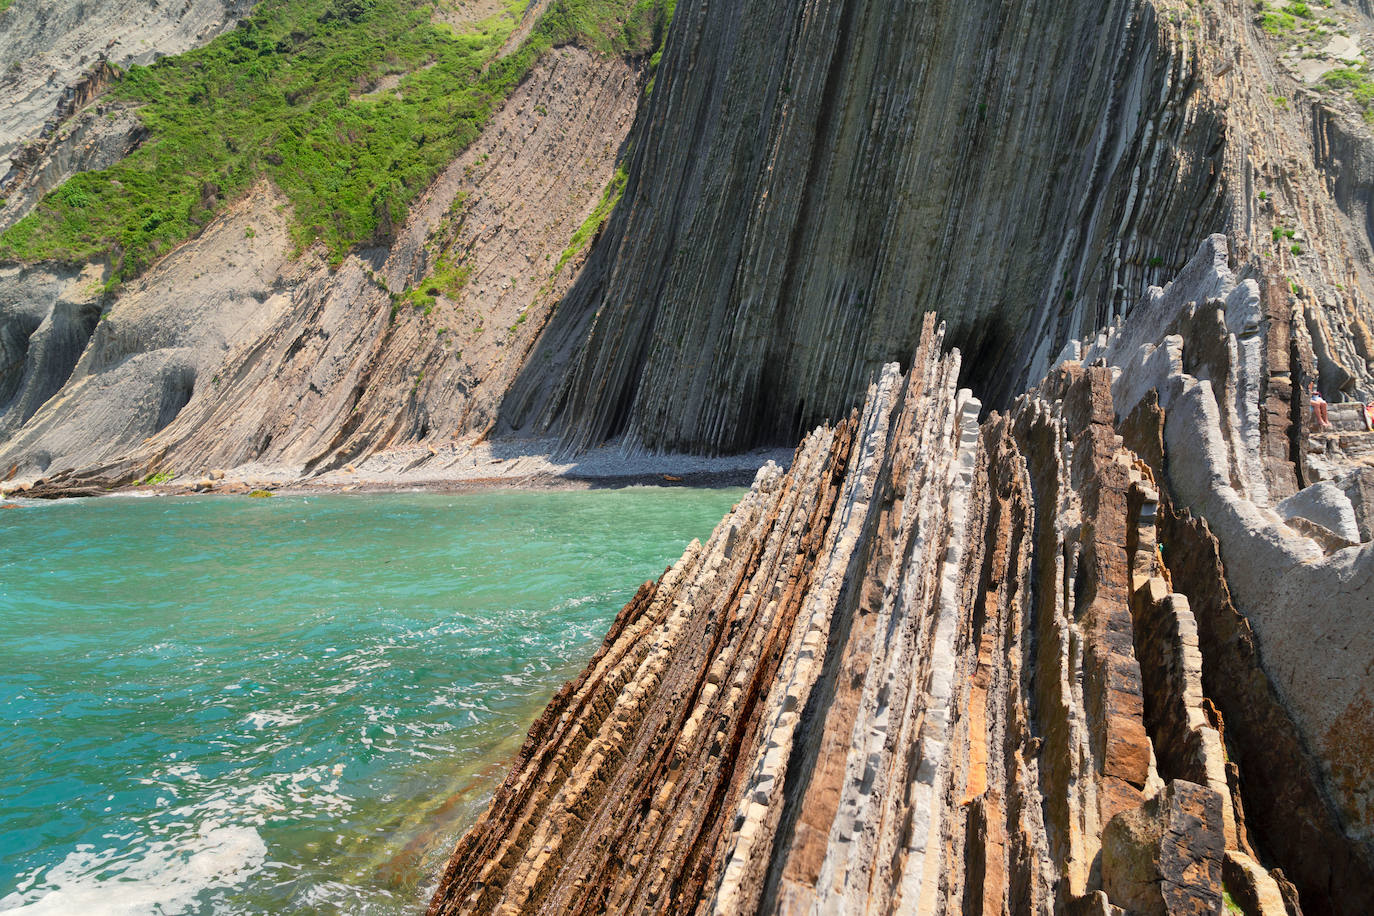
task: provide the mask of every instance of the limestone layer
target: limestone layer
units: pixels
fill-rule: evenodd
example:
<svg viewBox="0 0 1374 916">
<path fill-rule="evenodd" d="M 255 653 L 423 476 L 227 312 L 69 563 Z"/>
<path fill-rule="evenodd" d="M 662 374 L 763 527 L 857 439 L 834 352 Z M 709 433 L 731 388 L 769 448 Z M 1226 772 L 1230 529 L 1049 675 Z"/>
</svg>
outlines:
<svg viewBox="0 0 1374 916">
<path fill-rule="evenodd" d="M 869 384 L 864 409 L 806 436 L 786 473 L 770 464 L 718 529 L 627 605 L 583 674 L 562 689 L 535 725 L 491 807 L 453 851 L 430 913 L 1216 913 L 1228 894 L 1246 914 L 1363 913 L 1374 907 L 1369 704 L 1374 556 L 1360 462 L 1343 431 L 1309 437 L 1291 393 L 1314 372 L 1310 345 L 1277 281 L 1256 261 L 1229 266 L 1223 237 L 1211 237 L 1168 288 L 1152 288 L 1125 322 L 1071 349 L 1034 390 L 979 423 L 980 403 L 958 385 L 959 352 L 942 353 L 945 327 L 928 314 L 907 374 L 888 364 Z M 1353 542 L 1326 526 L 1353 517 Z"/>
<path fill-rule="evenodd" d="M 63 493 L 91 481 L 104 487 L 169 472 L 191 481 L 211 470 L 261 463 L 304 474 L 334 468 L 391 445 L 425 443 L 425 460 L 449 439 L 489 428 L 503 390 L 527 353 L 551 306 L 581 264 L 581 252 L 563 252 L 610 182 L 618 149 L 630 125 L 641 80 L 633 65 L 569 47 L 552 52 L 494 115 L 485 132 L 422 195 L 389 247 L 355 253 L 333 267 L 316 251 L 293 258 L 285 199 L 263 184 L 110 301 L 102 293 L 103 265 L 81 271 L 48 265 L 0 267 L 0 481 L 21 485 L 46 476 Z M 400 295 L 406 289 L 425 289 L 441 255 L 466 270 L 463 287 L 418 308 Z"/>
<path fill-rule="evenodd" d="M 924 311 L 936 310 L 965 354 L 962 379 L 992 406 L 1003 407 L 1043 375 L 1064 343 L 1112 322 L 1181 266 L 1209 233 L 1228 232 L 1247 253 L 1265 251 L 1291 277 L 1323 291 L 1308 312 L 1325 391 L 1372 392 L 1368 368 L 1374 275 L 1367 212 L 1371 150 L 1367 128 L 1346 122 L 1277 69 L 1250 2 L 1188 4 L 1162 0 L 901 4 L 835 0 L 749 0 L 685 5 L 676 14 L 652 93 L 635 126 L 626 199 L 503 405 L 504 430 L 558 432 L 574 449 L 620 436 L 650 449 L 728 453 L 762 443 L 789 443 L 861 401 L 867 380 L 884 362 L 909 360 Z"/>
</svg>

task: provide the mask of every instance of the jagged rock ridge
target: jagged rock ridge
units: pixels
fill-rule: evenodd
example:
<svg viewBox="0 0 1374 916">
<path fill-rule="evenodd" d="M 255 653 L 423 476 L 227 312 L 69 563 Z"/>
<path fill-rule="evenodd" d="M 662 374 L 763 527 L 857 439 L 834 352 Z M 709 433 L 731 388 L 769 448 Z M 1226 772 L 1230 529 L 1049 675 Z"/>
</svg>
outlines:
<svg viewBox="0 0 1374 916">
<path fill-rule="evenodd" d="M 1226 889 L 1246 913 L 1364 912 L 1374 905 L 1368 762 L 1354 759 L 1371 739 L 1369 654 L 1374 543 L 1345 544 L 1312 519 L 1276 512 L 1281 496 L 1345 463 L 1330 449 L 1314 463 L 1286 446 L 1306 439 L 1291 393 L 1314 370 L 1309 342 L 1257 261 L 1234 273 L 1216 236 L 1166 290 L 1153 289 L 1128 320 L 1080 349 L 1007 410 L 978 423 L 979 402 L 957 386 L 958 354 L 941 355 L 942 334 L 929 317 L 906 376 L 890 364 L 871 385 L 863 411 L 806 437 L 787 472 L 766 466 L 731 516 L 622 610 L 598 655 L 542 714 L 488 812 L 457 846 L 430 913 L 936 912 L 1217 913 Z M 1367 471 L 1328 477 L 1342 495 Z"/>
</svg>

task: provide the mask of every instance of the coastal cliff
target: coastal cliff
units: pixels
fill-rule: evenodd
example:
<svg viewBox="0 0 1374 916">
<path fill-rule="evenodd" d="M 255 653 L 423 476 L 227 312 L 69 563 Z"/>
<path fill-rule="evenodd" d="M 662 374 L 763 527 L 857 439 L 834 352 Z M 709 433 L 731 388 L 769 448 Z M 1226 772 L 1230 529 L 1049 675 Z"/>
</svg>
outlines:
<svg viewBox="0 0 1374 916">
<path fill-rule="evenodd" d="M 1255 26 L 1251 4 L 1094 3 L 834 4 L 794 1 L 685 6 L 675 18 L 655 88 L 636 129 L 625 199 L 581 280 L 561 305 L 502 409 L 506 429 L 554 430 L 575 449 L 619 436 L 652 449 L 727 452 L 766 442 L 788 442 L 859 401 L 867 379 L 885 362 L 907 360 L 924 311 L 937 311 L 966 355 L 962 379 L 992 405 L 1003 406 L 1045 373 L 1066 341 L 1093 333 L 1127 311 L 1146 286 L 1169 278 L 1210 232 L 1229 232 L 1245 251 L 1266 252 L 1290 275 L 1325 290 L 1318 319 L 1324 388 L 1369 392 L 1370 247 L 1361 176 L 1366 142 L 1336 127 L 1331 97 L 1300 87 L 1290 103 L 1268 34 Z M 1314 152 L 1350 140 L 1339 153 Z"/>
<path fill-rule="evenodd" d="M 1368 6 L 1119 0 L 899 4 L 877 0 L 487 3 L 313 0 L 242 5 L 194 3 L 167 28 L 203 53 L 128 72 L 97 56 L 40 91 L 37 64 L 5 77 L 35 102 L 0 141 L 12 164 L 0 236 L 0 489 L 30 495 L 89 495 L 134 485 L 246 491 L 257 474 L 295 485 L 390 468 L 429 482 L 509 456 L 657 455 L 673 462 L 801 442 L 786 468 L 770 463 L 719 528 L 625 606 L 595 657 L 540 716 L 486 814 L 458 843 L 431 903 L 431 912 L 864 912 L 1353 914 L 1374 911 L 1374 439 L 1360 408 L 1373 397 L 1374 85 L 1366 59 L 1374 29 Z M 236 117 L 250 76 L 282 125 Z M 1312 385 L 1332 400 L 1330 429 L 1308 425 Z M 0 24 L 33 20 L 35 6 L 9 6 Z"/>
<path fill-rule="evenodd" d="M 56 146 L 25 165 L 36 184 L 9 204 L 37 209 L 0 236 L 0 475 L 9 489 L 37 483 L 68 490 L 174 477 L 189 486 L 215 470 L 262 469 L 299 481 L 371 461 L 444 475 L 460 454 L 488 441 L 571 455 L 609 443 L 633 452 L 713 455 L 792 445 L 810 429 L 860 404 L 868 379 L 890 360 L 906 365 L 926 310 L 938 313 L 964 357 L 960 382 L 1000 409 L 1049 371 L 1065 345 L 1121 318 L 1149 285 L 1166 282 L 1208 235 L 1222 231 L 1242 256 L 1260 255 L 1304 294 L 1317 380 L 1332 399 L 1372 397 L 1374 258 L 1368 215 L 1370 130 L 1357 109 L 1359 43 L 1326 49 L 1316 34 L 1374 35 L 1374 22 L 1359 6 L 1335 6 L 1330 23 L 1276 37 L 1251 6 L 1237 0 L 1197 7 L 1165 0 L 1080 4 L 707 3 L 655 14 L 660 5 L 563 0 L 513 13 L 487 3 L 410 10 L 411 0 L 387 0 L 388 16 L 490 36 L 478 67 L 525 66 L 461 143 L 443 134 L 447 113 L 416 148 L 433 177 L 379 175 L 360 212 L 332 214 L 354 230 L 331 226 L 332 197 L 299 189 L 278 152 L 250 164 L 262 174 L 233 195 L 212 175 L 170 216 L 139 204 L 114 236 L 84 235 L 64 247 L 65 226 L 90 218 L 80 202 L 129 182 L 114 171 L 89 174 L 77 191 L 50 187 L 70 169 L 156 152 L 145 122 L 158 99 L 76 80 L 54 114 Z M 411 61 L 370 61 L 341 88 L 360 118 L 404 106 L 434 47 L 426 44 Z M 212 47 L 230 79 L 253 35 L 278 28 L 287 57 L 298 32 L 271 21 L 272 4 Z M 320 36 L 400 26 L 360 7 L 356 22 L 327 10 L 305 24 Z M 440 167 L 429 161 L 438 143 L 462 147 Z M 317 183 L 330 187 L 365 169 L 363 161 Z M 395 194 L 414 195 L 404 209 L 381 206 Z M 450 54 L 463 34 L 431 39 Z M 339 127 L 317 147 L 361 131 Z"/>
<path fill-rule="evenodd" d="M 1055 367 L 1033 390 L 979 422 L 980 402 L 957 384 L 960 359 L 929 314 L 906 373 L 888 364 L 869 386 L 863 410 L 806 436 L 787 471 L 769 465 L 718 529 L 624 607 L 598 653 L 538 719 L 484 818 L 459 842 L 431 905 L 430 913 L 939 912 L 1218 913 L 1225 893 L 1243 913 L 1368 912 L 1373 869 L 1369 719 L 1373 544 L 1346 541 L 1281 497 L 1315 468 L 1290 461 L 1288 443 L 1302 437 L 1287 379 L 1312 360 L 1302 333 L 1258 259 L 1230 268 L 1224 238 L 1212 237 L 1168 287 L 1151 290 L 1125 320 Z M 1366 469 L 1331 477 L 1332 503 L 1355 515 L 1347 491 L 1368 485 Z"/>
</svg>

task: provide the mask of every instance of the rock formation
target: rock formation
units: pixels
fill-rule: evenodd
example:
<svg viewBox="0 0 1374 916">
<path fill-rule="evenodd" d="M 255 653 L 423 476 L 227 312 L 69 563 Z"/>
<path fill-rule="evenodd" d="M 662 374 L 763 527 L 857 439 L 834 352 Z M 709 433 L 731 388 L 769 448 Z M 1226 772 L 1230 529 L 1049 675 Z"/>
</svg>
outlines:
<svg viewBox="0 0 1374 916">
<path fill-rule="evenodd" d="M 944 331 L 929 315 L 906 376 L 889 364 L 870 385 L 863 410 L 804 439 L 787 473 L 769 465 L 719 528 L 625 606 L 596 656 L 541 715 L 487 813 L 457 845 L 430 913 L 775 912 L 1219 913 L 1225 890 L 1245 913 L 1364 913 L 1374 906 L 1369 707 L 1374 543 L 1348 544 L 1309 517 L 1275 512 L 1280 496 L 1318 473 L 1304 455 L 1300 384 L 1312 371 L 1311 352 L 1279 286 L 1256 259 L 1232 271 L 1220 236 L 1210 239 L 1168 288 L 1151 290 L 1125 320 L 1061 361 L 1034 390 L 978 423 L 980 403 L 957 385 L 959 353 L 941 354 Z M 1325 495 L 1353 513 L 1344 476 Z"/>
<path fill-rule="evenodd" d="M 685 6 L 675 16 L 656 86 L 635 132 L 626 202 L 502 408 L 506 430 L 557 430 L 573 448 L 620 436 L 654 449 L 720 452 L 794 439 L 861 400 L 865 382 L 884 362 L 909 358 L 924 311 L 937 311 L 966 355 L 963 380 L 992 405 L 1003 406 L 1046 372 L 1063 343 L 1115 321 L 1149 284 L 1167 280 L 1211 232 L 1230 232 L 1246 251 L 1267 251 L 1295 280 L 1325 290 L 1309 314 L 1325 390 L 1373 393 L 1366 366 L 1374 275 L 1366 207 L 1369 184 L 1367 129 L 1349 126 L 1313 91 L 1295 87 L 1291 103 L 1250 3 L 1183 4 L 1170 2 L 901 4 L 746 1 Z"/>
<path fill-rule="evenodd" d="M 552 700 L 484 817 L 457 845 L 431 912 L 773 912 L 1202 913 L 1232 902 L 1247 914 L 1374 912 L 1374 438 L 1354 401 L 1372 398 L 1371 131 L 1340 104 L 1287 77 L 1250 3 L 1131 0 L 938 4 L 740 0 L 679 5 L 656 65 L 565 46 L 550 51 L 383 241 L 330 263 L 318 248 L 293 251 L 284 199 L 264 182 L 132 283 L 108 293 L 109 265 L 0 264 L 0 481 L 49 493 L 91 492 L 157 475 L 262 464 L 302 479 L 405 446 L 554 433 L 571 453 L 594 445 L 709 454 L 803 439 L 786 471 L 770 464 L 719 529 L 625 606 L 589 667 Z M 4 116 L 34 126 L 57 111 L 40 144 L 13 149 L 16 212 L 71 171 L 122 156 L 139 139 L 133 113 L 100 109 L 103 57 Z M 1332 429 L 1308 428 L 1307 389 L 1316 382 L 1332 401 Z M 186 22 L 222 24 L 239 5 L 189 3 Z M 463 264 L 462 282 L 426 289 L 440 263 Z M 1367 3 L 1335 12 L 1374 30 Z M 597 216 L 624 186 L 621 202 L 598 235 Z M 21 0 L 0 22 L 38 15 Z"/>
</svg>

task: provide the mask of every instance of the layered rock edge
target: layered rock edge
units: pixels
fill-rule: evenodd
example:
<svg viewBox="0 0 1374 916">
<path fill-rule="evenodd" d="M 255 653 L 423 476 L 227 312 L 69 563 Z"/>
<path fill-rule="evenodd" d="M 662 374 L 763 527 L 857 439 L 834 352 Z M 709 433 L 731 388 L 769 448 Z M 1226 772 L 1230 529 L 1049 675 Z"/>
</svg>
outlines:
<svg viewBox="0 0 1374 916">
<path fill-rule="evenodd" d="M 907 374 L 890 364 L 870 383 L 864 409 L 806 436 L 786 473 L 770 463 L 718 529 L 624 607 L 587 669 L 561 690 L 537 721 L 487 813 L 457 844 L 429 913 L 752 913 L 761 912 L 1218 913 L 1225 893 L 1246 913 L 1367 912 L 1374 906 L 1369 756 L 1374 549 L 1278 506 L 1321 478 L 1343 495 L 1368 473 L 1330 437 L 1313 453 L 1294 394 L 1314 369 L 1310 345 L 1283 289 L 1254 262 L 1230 269 L 1224 237 L 1212 236 L 1166 289 L 1153 288 L 1121 324 L 1071 349 L 1035 389 L 979 422 L 980 402 L 958 386 L 959 352 L 943 352 L 944 327 L 928 314 Z"/>
<path fill-rule="evenodd" d="M 1142 0 L 1057 3 L 872 4 L 821 0 L 746 0 L 683 6 L 675 14 L 653 95 L 641 108 L 632 140 L 625 200 L 502 404 L 500 431 L 556 434 L 573 450 L 621 437 L 650 450 L 727 453 L 763 444 L 794 444 L 806 431 L 862 402 L 867 381 L 886 362 L 908 363 L 925 311 L 937 311 L 965 356 L 961 379 L 991 406 L 1004 408 L 1048 371 L 1062 345 L 1116 321 L 1150 285 L 1166 282 L 1210 233 L 1226 232 L 1245 253 L 1263 253 L 1297 284 L 1318 291 L 1307 315 L 1326 396 L 1374 397 L 1368 366 L 1374 275 L 1370 235 L 1368 130 L 1342 121 L 1318 94 L 1285 78 L 1251 3 Z"/>
</svg>

